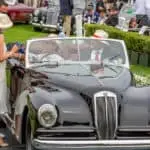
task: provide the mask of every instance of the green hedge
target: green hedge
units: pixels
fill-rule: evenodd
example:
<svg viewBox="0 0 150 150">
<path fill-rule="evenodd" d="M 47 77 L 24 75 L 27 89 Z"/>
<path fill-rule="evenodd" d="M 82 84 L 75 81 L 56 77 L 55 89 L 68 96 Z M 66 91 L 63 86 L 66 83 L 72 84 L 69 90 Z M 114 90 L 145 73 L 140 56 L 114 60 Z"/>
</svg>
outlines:
<svg viewBox="0 0 150 150">
<path fill-rule="evenodd" d="M 126 44 L 127 48 L 129 51 L 129 52 L 133 51 L 143 53 L 149 53 L 150 55 L 150 37 L 146 36 L 139 35 L 138 33 L 132 32 L 125 32 L 113 27 L 108 26 L 104 25 L 92 24 L 86 24 L 85 26 L 86 36 L 90 36 L 93 35 L 93 34 L 96 30 L 101 29 L 109 33 L 109 37 L 111 38 L 124 40 Z"/>
</svg>

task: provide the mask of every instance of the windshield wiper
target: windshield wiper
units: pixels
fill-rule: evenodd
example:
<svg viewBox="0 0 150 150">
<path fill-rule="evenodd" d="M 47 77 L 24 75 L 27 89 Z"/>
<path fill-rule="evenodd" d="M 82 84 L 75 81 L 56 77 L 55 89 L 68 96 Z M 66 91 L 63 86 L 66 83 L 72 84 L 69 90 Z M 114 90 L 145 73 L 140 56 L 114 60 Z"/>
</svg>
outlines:
<svg viewBox="0 0 150 150">
<path fill-rule="evenodd" d="M 115 55 L 107 58 L 107 59 L 112 60 L 122 55 L 119 53 Z"/>
<path fill-rule="evenodd" d="M 90 74 L 85 75 L 87 74 L 84 75 L 80 74 L 75 74 L 63 73 L 57 72 L 47 71 L 43 71 L 46 73 L 58 74 L 68 76 L 93 76 Z"/>
<path fill-rule="evenodd" d="M 46 73 L 56 74 L 68 76 L 77 76 L 72 74 L 66 73 L 55 72 L 49 71 L 43 71 Z"/>
<path fill-rule="evenodd" d="M 117 69 L 112 68 L 116 65 L 104 64 L 104 67 L 106 67 L 113 71 L 113 72 L 117 73 L 119 72 L 115 70 Z"/>
<path fill-rule="evenodd" d="M 102 76 L 97 78 L 101 79 L 110 78 L 114 78 L 114 76 Z"/>
</svg>

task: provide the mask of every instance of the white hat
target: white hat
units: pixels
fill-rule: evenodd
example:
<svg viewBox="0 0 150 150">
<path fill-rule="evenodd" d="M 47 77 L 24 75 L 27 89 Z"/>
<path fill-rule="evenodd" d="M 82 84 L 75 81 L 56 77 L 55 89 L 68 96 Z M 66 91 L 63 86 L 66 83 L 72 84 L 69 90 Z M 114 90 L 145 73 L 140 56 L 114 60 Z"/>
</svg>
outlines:
<svg viewBox="0 0 150 150">
<path fill-rule="evenodd" d="M 102 30 L 96 30 L 93 36 L 93 37 L 98 38 L 108 38 L 109 37 L 108 33 Z"/>
<path fill-rule="evenodd" d="M 0 29 L 7 29 L 13 26 L 13 24 L 8 15 L 6 14 L 0 13 Z"/>
</svg>

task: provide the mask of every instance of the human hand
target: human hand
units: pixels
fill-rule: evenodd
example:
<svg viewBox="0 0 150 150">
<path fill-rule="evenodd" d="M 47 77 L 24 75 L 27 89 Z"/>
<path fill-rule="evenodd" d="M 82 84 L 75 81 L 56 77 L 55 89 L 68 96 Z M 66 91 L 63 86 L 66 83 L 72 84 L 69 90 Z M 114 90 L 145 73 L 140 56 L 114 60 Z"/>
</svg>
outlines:
<svg viewBox="0 0 150 150">
<path fill-rule="evenodd" d="M 12 57 L 17 58 L 19 58 L 20 54 L 18 53 L 14 53 L 13 52 Z"/>
<path fill-rule="evenodd" d="M 25 58 L 24 54 L 16 53 L 14 53 L 13 52 L 12 57 L 17 58 L 21 60 L 24 60 Z"/>
<path fill-rule="evenodd" d="M 14 53 L 18 52 L 19 48 L 16 44 L 12 47 L 11 52 Z"/>
</svg>

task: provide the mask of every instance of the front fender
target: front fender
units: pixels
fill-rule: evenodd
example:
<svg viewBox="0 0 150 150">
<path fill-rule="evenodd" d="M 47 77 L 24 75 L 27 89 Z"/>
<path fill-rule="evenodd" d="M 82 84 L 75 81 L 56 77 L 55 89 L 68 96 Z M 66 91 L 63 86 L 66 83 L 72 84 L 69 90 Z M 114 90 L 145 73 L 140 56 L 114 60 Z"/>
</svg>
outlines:
<svg viewBox="0 0 150 150">
<path fill-rule="evenodd" d="M 65 89 L 51 90 L 43 89 L 39 88 L 35 88 L 35 89 L 34 93 L 31 93 L 29 98 L 28 103 L 30 109 L 32 113 L 31 114 L 34 119 L 35 116 L 33 112 L 33 107 L 36 111 L 44 104 L 51 104 L 55 106 L 58 111 L 58 124 L 61 125 L 65 125 L 66 123 L 71 124 L 93 125 L 92 119 L 92 115 L 90 111 L 89 107 L 86 101 L 78 94 L 74 92 Z"/>
<path fill-rule="evenodd" d="M 28 114 L 27 118 L 28 117 L 29 117 L 31 128 L 32 133 L 34 134 L 38 126 L 37 115 L 37 111 L 32 104 L 31 101 L 30 95 L 28 95 L 27 98 Z"/>
</svg>

